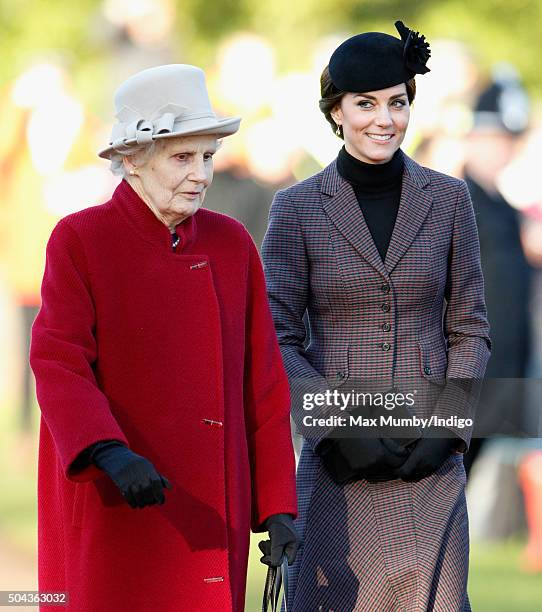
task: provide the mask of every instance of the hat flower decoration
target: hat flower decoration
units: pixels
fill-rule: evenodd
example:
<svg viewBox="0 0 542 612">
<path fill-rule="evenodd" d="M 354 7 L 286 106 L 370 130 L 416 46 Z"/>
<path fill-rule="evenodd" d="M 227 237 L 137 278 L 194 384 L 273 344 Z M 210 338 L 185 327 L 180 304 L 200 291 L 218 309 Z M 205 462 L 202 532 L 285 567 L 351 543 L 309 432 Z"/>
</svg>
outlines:
<svg viewBox="0 0 542 612">
<path fill-rule="evenodd" d="M 431 54 L 429 45 L 424 36 L 411 30 L 401 21 L 396 21 L 395 25 L 401 37 L 394 36 L 381 32 L 367 32 L 354 35 L 340 44 L 330 57 L 328 68 L 332 83 L 339 90 L 345 92 L 366 92 L 384 89 L 407 82 L 417 74 L 424 74 L 430 71 L 426 64 Z"/>
<path fill-rule="evenodd" d="M 403 44 L 403 56 L 405 61 L 405 65 L 408 69 L 417 74 L 424 74 L 430 71 L 426 64 L 431 55 L 430 47 L 424 36 L 406 27 L 402 21 L 396 21 L 394 25 L 399 33 Z"/>
</svg>

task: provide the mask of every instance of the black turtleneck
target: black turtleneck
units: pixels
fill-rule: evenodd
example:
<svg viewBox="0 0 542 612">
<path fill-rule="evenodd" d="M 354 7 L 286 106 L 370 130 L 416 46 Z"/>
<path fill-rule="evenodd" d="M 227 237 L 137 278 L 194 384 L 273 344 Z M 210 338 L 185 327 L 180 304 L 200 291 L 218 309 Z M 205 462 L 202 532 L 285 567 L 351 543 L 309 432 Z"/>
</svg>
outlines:
<svg viewBox="0 0 542 612">
<path fill-rule="evenodd" d="M 390 161 L 383 164 L 369 164 L 361 161 L 349 154 L 343 146 L 337 158 L 337 170 L 342 177 L 351 183 L 368 227 L 383 262 L 384 261 L 398 213 L 401 191 L 404 162 L 402 150 L 398 149 Z"/>
</svg>

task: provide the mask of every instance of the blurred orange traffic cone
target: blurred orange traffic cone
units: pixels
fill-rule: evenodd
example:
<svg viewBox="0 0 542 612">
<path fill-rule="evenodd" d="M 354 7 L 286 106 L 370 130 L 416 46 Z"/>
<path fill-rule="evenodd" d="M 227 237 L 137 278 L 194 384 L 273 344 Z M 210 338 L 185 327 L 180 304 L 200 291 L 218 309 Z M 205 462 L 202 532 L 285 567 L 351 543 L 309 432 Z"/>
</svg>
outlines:
<svg viewBox="0 0 542 612">
<path fill-rule="evenodd" d="M 528 542 L 522 554 L 522 565 L 524 570 L 530 572 L 542 572 L 542 451 L 535 451 L 527 455 L 522 461 L 519 468 L 519 479 L 523 491 L 528 529 Z"/>
</svg>

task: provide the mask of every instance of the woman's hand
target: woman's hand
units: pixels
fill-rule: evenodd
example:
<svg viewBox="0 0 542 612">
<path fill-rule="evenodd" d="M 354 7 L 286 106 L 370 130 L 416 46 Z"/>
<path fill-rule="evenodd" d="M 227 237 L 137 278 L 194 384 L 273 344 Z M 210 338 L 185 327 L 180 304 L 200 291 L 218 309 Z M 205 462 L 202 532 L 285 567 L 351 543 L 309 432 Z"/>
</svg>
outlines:
<svg viewBox="0 0 542 612">
<path fill-rule="evenodd" d="M 441 428 L 441 435 L 447 437 L 425 437 L 419 440 L 404 464 L 398 471 L 398 476 L 405 481 L 417 481 L 430 475 L 437 471 L 442 465 L 458 448 L 462 441 L 450 431 Z"/>
<path fill-rule="evenodd" d="M 288 514 L 276 514 L 269 517 L 265 523 L 265 528 L 268 530 L 270 539 L 259 542 L 259 547 L 263 555 L 260 560 L 264 564 L 269 566 L 276 567 L 281 565 L 283 556 L 286 555 L 288 561 L 288 565 L 292 565 L 296 556 L 299 543 L 299 538 L 292 517 Z"/>
<path fill-rule="evenodd" d="M 138 455 L 119 442 L 112 441 L 97 444 L 92 451 L 91 460 L 96 466 L 107 474 L 119 489 L 129 505 L 133 508 L 140 508 L 156 504 L 161 504 L 165 503 L 164 488 L 172 489 L 171 485 L 167 479 L 158 473 L 152 463 L 144 457 Z"/>
<path fill-rule="evenodd" d="M 387 439 L 385 444 L 381 438 L 338 438 L 322 452 L 321 457 L 323 463 L 333 480 L 338 484 L 343 484 L 349 481 L 363 478 L 372 481 L 384 481 L 398 478 L 397 469 L 402 466 L 409 456 L 409 451 L 394 443 L 393 452 Z"/>
</svg>

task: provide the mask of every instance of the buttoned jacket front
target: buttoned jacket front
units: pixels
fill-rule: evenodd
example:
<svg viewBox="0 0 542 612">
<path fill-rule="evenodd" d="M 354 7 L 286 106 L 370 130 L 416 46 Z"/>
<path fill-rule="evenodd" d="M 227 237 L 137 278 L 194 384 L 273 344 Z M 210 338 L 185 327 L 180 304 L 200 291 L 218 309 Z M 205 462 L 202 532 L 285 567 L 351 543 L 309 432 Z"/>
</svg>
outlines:
<svg viewBox="0 0 542 612">
<path fill-rule="evenodd" d="M 397 380 L 422 378 L 430 380 L 482 378 L 489 355 L 490 344 L 477 232 L 471 201 L 464 181 L 422 167 L 405 154 L 402 194 L 397 218 L 385 260 L 380 257 L 351 185 L 339 175 L 335 161 L 318 174 L 277 194 L 270 213 L 269 228 L 262 248 L 269 297 L 279 340 L 290 380 L 328 379 L 326 385 L 341 386 L 346 380 L 373 379 L 390 386 Z M 307 335 L 303 318 L 306 309 L 310 326 L 310 343 L 306 346 Z M 468 443 L 469 431 L 456 431 Z"/>
</svg>

